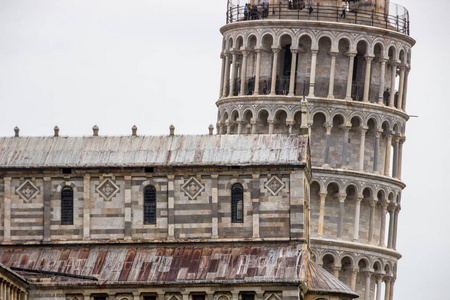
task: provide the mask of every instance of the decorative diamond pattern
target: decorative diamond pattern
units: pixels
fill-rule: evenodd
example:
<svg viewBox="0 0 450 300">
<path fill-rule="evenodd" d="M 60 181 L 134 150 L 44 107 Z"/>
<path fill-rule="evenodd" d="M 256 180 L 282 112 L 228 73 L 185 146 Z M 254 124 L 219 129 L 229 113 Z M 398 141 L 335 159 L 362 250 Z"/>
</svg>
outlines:
<svg viewBox="0 0 450 300">
<path fill-rule="evenodd" d="M 110 179 L 105 179 L 97 188 L 97 192 L 103 197 L 105 201 L 110 201 L 119 191 L 120 190 L 118 186 Z"/>
<path fill-rule="evenodd" d="M 273 196 L 276 196 L 285 186 L 285 185 L 278 177 L 274 176 L 271 179 L 266 182 L 265 187 L 271 192 Z"/>
<path fill-rule="evenodd" d="M 18 187 L 16 191 L 19 196 L 27 203 L 28 203 L 39 193 L 39 189 L 29 180 L 26 180 L 25 182 Z"/>
<path fill-rule="evenodd" d="M 194 177 L 192 177 L 187 181 L 186 181 L 184 185 L 183 184 L 182 189 L 191 200 L 194 200 L 199 194 L 205 190 L 205 186 L 199 181 Z"/>
</svg>

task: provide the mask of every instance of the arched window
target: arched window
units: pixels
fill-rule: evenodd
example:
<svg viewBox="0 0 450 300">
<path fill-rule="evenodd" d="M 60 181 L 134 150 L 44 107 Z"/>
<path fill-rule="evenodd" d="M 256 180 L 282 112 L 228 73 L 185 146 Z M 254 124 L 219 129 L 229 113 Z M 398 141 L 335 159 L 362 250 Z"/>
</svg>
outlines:
<svg viewBox="0 0 450 300">
<path fill-rule="evenodd" d="M 232 187 L 232 223 L 243 223 L 243 188 L 241 184 L 234 184 Z"/>
<path fill-rule="evenodd" d="M 149 186 L 145 188 L 144 195 L 144 224 L 156 224 L 156 190 L 153 186 Z"/>
<path fill-rule="evenodd" d="M 73 225 L 73 190 L 67 187 L 62 190 L 61 195 L 61 224 L 64 225 Z"/>
</svg>

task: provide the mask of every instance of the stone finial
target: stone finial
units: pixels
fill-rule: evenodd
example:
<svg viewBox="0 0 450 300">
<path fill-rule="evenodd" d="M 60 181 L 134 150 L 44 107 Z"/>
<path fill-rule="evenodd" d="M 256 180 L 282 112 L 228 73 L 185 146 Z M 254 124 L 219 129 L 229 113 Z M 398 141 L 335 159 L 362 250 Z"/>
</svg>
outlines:
<svg viewBox="0 0 450 300">
<path fill-rule="evenodd" d="M 18 137 L 19 137 L 19 133 L 20 129 L 16 126 L 14 129 L 15 135 L 13 136 Z"/>
<path fill-rule="evenodd" d="M 175 128 L 173 124 L 172 125 L 171 124 L 169 128 L 170 132 L 170 136 L 174 136 Z"/>
<path fill-rule="evenodd" d="M 54 137 L 59 137 L 59 130 L 58 126 L 55 126 L 54 129 Z"/>
<path fill-rule="evenodd" d="M 99 129 L 97 125 L 94 125 L 92 129 L 93 131 L 93 136 L 98 136 Z"/>
<path fill-rule="evenodd" d="M 132 130 L 132 136 L 137 136 L 137 126 L 135 125 L 133 125 Z"/>
<path fill-rule="evenodd" d="M 214 127 L 211 123 L 208 128 L 209 130 L 209 135 L 213 135 Z"/>
</svg>

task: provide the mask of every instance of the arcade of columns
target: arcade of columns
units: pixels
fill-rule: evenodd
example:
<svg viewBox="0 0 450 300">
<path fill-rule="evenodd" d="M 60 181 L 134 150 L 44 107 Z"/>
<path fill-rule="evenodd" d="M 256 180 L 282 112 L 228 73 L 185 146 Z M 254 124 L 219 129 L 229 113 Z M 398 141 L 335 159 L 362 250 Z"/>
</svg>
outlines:
<svg viewBox="0 0 450 300">
<path fill-rule="evenodd" d="M 395 58 L 389 59 L 389 56 L 384 56 L 379 59 L 381 74 L 386 74 L 386 65 L 389 64 L 391 71 L 390 82 L 386 84 L 385 76 L 380 76 L 379 81 L 379 87 L 378 104 L 383 104 L 383 94 L 387 86 L 391 91 L 388 103 L 389 107 L 405 111 L 408 80 L 410 68 L 406 61 L 401 61 Z M 245 95 L 248 54 L 252 51 L 245 48 L 228 50 L 221 54 L 222 63 L 221 82 L 220 88 L 222 98 L 227 97 L 233 97 L 234 85 L 237 79 L 238 71 L 238 55 L 242 56 L 239 97 Z M 345 100 L 352 100 L 352 89 L 354 65 L 356 50 L 350 50 L 346 53 L 349 58 Z M 363 102 L 369 102 L 372 62 L 375 55 L 365 55 L 366 64 L 364 82 Z M 276 96 L 276 81 L 278 73 L 278 65 L 279 61 L 278 56 L 281 49 L 279 46 L 272 47 L 273 62 L 271 76 L 271 88 L 269 96 Z M 299 52 L 299 48 L 295 46 L 290 49 L 292 56 L 288 96 L 295 96 L 294 91 L 296 75 L 297 57 Z M 315 86 L 318 49 L 311 49 L 311 63 L 310 80 L 308 97 L 315 97 Z M 334 83 L 336 68 L 336 58 L 339 52 L 335 51 L 330 51 L 331 60 L 328 93 L 327 98 L 334 99 Z M 255 47 L 256 59 L 255 86 L 253 95 L 257 96 L 259 95 L 261 76 L 261 47 Z M 397 72 L 399 74 L 398 93 L 398 100 L 395 107 L 395 97 L 396 83 Z"/>
<path fill-rule="evenodd" d="M 0 299 L 3 300 L 27 300 L 28 298 L 28 294 L 26 290 L 27 289 L 21 288 L 19 287 L 10 281 L 6 278 L 0 275 Z"/>
</svg>

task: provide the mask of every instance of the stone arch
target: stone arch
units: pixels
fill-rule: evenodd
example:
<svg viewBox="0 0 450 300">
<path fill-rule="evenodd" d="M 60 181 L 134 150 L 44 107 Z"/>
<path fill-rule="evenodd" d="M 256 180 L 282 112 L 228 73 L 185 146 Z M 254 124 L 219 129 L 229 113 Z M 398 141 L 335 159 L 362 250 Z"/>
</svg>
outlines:
<svg viewBox="0 0 450 300">
<path fill-rule="evenodd" d="M 245 38 L 244 40 L 244 35 L 242 34 L 238 34 L 235 38 L 235 43 L 234 48 L 239 50 L 240 48 L 245 46 L 244 44 Z"/>
<path fill-rule="evenodd" d="M 67 188 L 71 188 L 74 193 L 79 192 L 78 188 L 73 181 L 65 181 L 57 185 L 56 190 L 56 192 L 61 193 L 63 189 L 67 187 Z"/>
<path fill-rule="evenodd" d="M 348 43 L 349 49 L 347 50 L 355 50 L 356 48 L 353 37 L 350 34 L 346 33 L 339 33 L 335 39 L 335 46 L 338 47 L 339 43 L 343 40 L 344 40 Z"/>
<path fill-rule="evenodd" d="M 374 191 L 372 187 L 370 186 L 365 185 L 365 187 L 364 185 L 362 189 L 362 193 L 364 197 L 365 198 L 373 198 L 374 196 Z"/>
<path fill-rule="evenodd" d="M 378 46 L 381 48 L 381 57 L 385 57 L 387 56 L 386 51 L 386 43 L 384 39 L 377 37 L 377 39 L 376 37 L 372 43 L 372 53 L 376 54 L 375 48 Z"/>
<path fill-rule="evenodd" d="M 282 29 L 277 33 L 276 40 L 276 45 L 280 46 L 282 45 L 282 41 L 283 37 L 289 37 L 290 39 L 291 44 L 294 44 L 295 42 L 295 36 L 291 30 L 289 29 Z"/>
<path fill-rule="evenodd" d="M 161 190 L 161 188 L 160 184 L 159 184 L 153 180 L 150 179 L 145 181 L 139 186 L 139 191 L 142 192 L 146 189 L 145 188 L 149 186 L 153 186 L 156 190 L 158 192 L 162 191 Z"/>
<path fill-rule="evenodd" d="M 361 190 L 361 187 L 358 182 L 354 181 L 349 181 L 351 182 L 347 182 L 343 187 L 343 191 L 346 191 L 347 197 L 348 199 L 349 193 L 350 192 L 352 193 L 350 194 L 352 197 L 356 197 L 360 194 Z M 351 192 L 355 191 L 354 192 L 354 193 Z"/>
<path fill-rule="evenodd" d="M 285 109 L 281 108 L 280 108 L 276 110 L 273 116 L 274 126 L 274 133 L 279 133 L 277 134 L 283 133 L 287 133 L 287 123 L 288 113 Z"/>
<path fill-rule="evenodd" d="M 372 265 L 372 269 L 376 272 L 378 273 L 383 271 L 382 265 L 383 267 L 382 261 L 379 259 L 375 259 Z"/>
<path fill-rule="evenodd" d="M 311 46 L 314 42 L 315 44 L 315 37 L 314 33 L 310 30 L 306 30 L 304 31 L 300 31 L 298 36 L 296 37 L 297 43 L 298 44 L 300 45 L 300 42 L 302 38 L 307 37 L 310 39 L 311 43 Z M 305 49 L 308 50 L 310 49 Z"/>
<path fill-rule="evenodd" d="M 226 45 L 227 45 L 226 49 L 227 51 L 231 51 L 233 49 L 234 45 L 234 41 L 232 36 L 228 36 L 227 38 L 227 42 Z"/>
<path fill-rule="evenodd" d="M 351 284 L 351 280 L 352 274 L 354 267 L 354 260 L 352 256 L 348 254 L 345 254 L 341 256 L 340 263 L 341 268 L 340 270 L 338 279 L 342 282 L 343 282 L 350 286 Z"/>
<path fill-rule="evenodd" d="M 337 254 L 330 251 L 326 251 L 328 252 L 323 253 L 320 261 L 321 261 L 322 268 L 323 268 L 331 274 L 335 273 L 334 272 L 333 268 L 336 266 L 339 261 L 338 259 L 338 255 Z"/>
<path fill-rule="evenodd" d="M 398 50 L 396 44 L 394 42 L 390 42 L 387 47 L 387 57 L 388 55 L 390 59 L 394 61 L 398 61 Z"/>
<path fill-rule="evenodd" d="M 377 114 L 369 114 L 366 118 L 365 126 L 369 126 L 369 121 L 372 120 L 373 120 L 375 127 L 376 130 L 380 129 L 381 120 Z"/>
<path fill-rule="evenodd" d="M 332 179 L 328 179 L 325 183 L 326 188 L 328 192 L 329 195 L 332 188 L 334 193 L 335 194 L 331 195 L 333 197 L 338 194 L 343 190 L 341 182 L 340 182 L 334 178 L 330 178 Z"/>
<path fill-rule="evenodd" d="M 371 265 L 371 261 L 367 256 L 363 255 L 363 256 L 358 257 L 357 262 L 357 264 L 360 270 L 360 272 L 365 269 L 370 269 Z"/>
<path fill-rule="evenodd" d="M 231 300 L 231 294 L 227 293 L 217 293 L 219 294 L 215 294 L 214 297 L 215 300 Z"/>
<path fill-rule="evenodd" d="M 347 113 L 343 110 L 339 109 L 334 111 L 331 113 L 331 121 L 334 122 L 334 119 L 337 117 L 335 116 L 340 116 L 342 119 L 342 125 L 347 124 L 348 120 L 347 117 Z"/>
<path fill-rule="evenodd" d="M 249 47 L 253 48 L 260 44 L 259 43 L 258 36 L 254 33 L 250 33 L 247 37 L 246 40 L 245 47 Z M 253 38 L 255 42 L 253 46 L 252 47 L 253 42 Z"/>
<path fill-rule="evenodd" d="M 235 122 L 238 121 L 240 118 L 240 113 L 238 108 L 233 108 L 231 114 L 230 122 L 231 121 Z"/>
<path fill-rule="evenodd" d="M 269 37 L 272 41 L 271 46 L 274 46 L 274 42 L 276 41 L 275 37 L 275 33 L 271 30 L 266 30 L 268 31 L 264 31 L 261 33 L 260 44 L 259 46 L 262 48 L 264 47 L 264 43 Z M 267 49 L 265 50 L 270 50 L 271 52 L 271 49 Z"/>
<path fill-rule="evenodd" d="M 249 188 L 248 184 L 243 180 L 241 179 L 237 179 L 235 178 L 231 180 L 226 184 L 226 189 L 229 190 L 231 190 L 231 188 L 235 183 L 241 184 L 244 189 L 244 190 L 248 190 Z"/>
<path fill-rule="evenodd" d="M 337 49 L 335 42 L 336 37 L 335 36 L 332 32 L 326 31 L 321 31 L 316 38 L 318 44 L 322 38 L 328 38 L 331 44 L 331 50 Z"/>
<path fill-rule="evenodd" d="M 357 45 L 362 42 L 365 43 L 366 51 L 365 55 L 373 55 L 373 46 L 372 41 L 367 38 L 367 36 L 361 35 L 355 39 L 355 45 Z"/>
<path fill-rule="evenodd" d="M 325 108 L 321 107 L 317 107 L 312 110 L 310 114 L 311 118 L 311 123 L 313 123 L 314 119 L 314 118 L 317 114 L 321 113 L 323 114 L 325 118 L 325 122 L 330 122 L 331 120 L 331 116 L 329 111 Z"/>
</svg>

